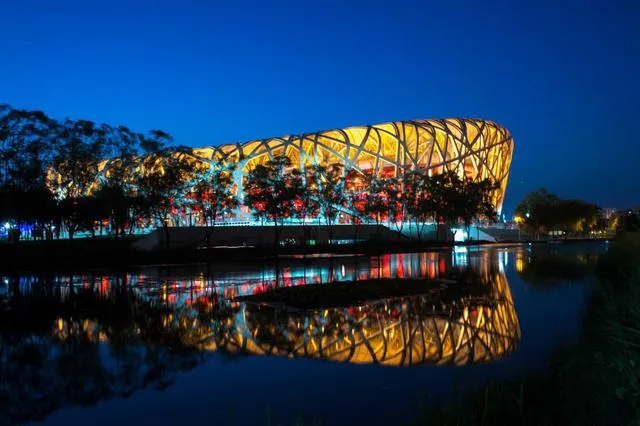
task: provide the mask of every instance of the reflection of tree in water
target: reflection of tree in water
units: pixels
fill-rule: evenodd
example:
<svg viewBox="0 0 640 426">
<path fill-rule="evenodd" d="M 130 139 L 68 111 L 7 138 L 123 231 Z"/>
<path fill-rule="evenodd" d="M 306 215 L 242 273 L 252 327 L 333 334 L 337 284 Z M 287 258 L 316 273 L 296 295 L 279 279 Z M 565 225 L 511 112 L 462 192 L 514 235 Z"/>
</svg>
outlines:
<svg viewBox="0 0 640 426">
<path fill-rule="evenodd" d="M 543 287 L 552 286 L 564 281 L 568 281 L 573 282 L 582 280 L 594 273 L 597 264 L 598 254 L 579 254 L 561 253 L 550 251 L 542 251 L 542 252 L 530 254 L 525 252 L 520 252 L 516 253 L 516 268 L 520 276 L 527 282 L 531 284 Z"/>
<path fill-rule="evenodd" d="M 20 292 L 19 286 L 11 286 L 12 292 L 0 298 L 0 414 L 0 424 L 4 415 L 10 422 L 22 422 L 41 418 L 61 407 L 71 405 L 92 405 L 99 401 L 116 397 L 127 397 L 137 390 L 149 387 L 161 389 L 169 385 L 179 372 L 194 367 L 200 359 L 199 352 L 189 343 L 189 339 L 197 339 L 197 329 L 189 333 L 182 333 L 192 320 L 192 310 L 182 312 L 159 302 L 143 298 L 125 286 L 116 286 L 105 296 L 91 289 L 73 289 L 63 294 L 61 287 L 44 278 L 40 284 L 27 293 Z"/>
</svg>

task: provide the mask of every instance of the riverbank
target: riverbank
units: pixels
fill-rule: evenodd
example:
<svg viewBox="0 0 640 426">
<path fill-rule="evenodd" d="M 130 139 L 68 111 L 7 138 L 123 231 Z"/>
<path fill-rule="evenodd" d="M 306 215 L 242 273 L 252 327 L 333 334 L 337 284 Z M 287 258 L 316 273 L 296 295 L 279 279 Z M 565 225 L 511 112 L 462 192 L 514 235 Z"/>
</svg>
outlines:
<svg viewBox="0 0 640 426">
<path fill-rule="evenodd" d="M 598 280 L 584 315 L 582 336 L 577 342 L 557 352 L 551 359 L 547 373 L 524 376 L 520 380 L 493 384 L 471 395 L 452 398 L 454 404 L 434 407 L 427 404 L 413 424 L 418 425 L 499 425 L 508 424 L 531 425 L 553 424 L 572 425 L 636 425 L 640 423 L 640 305 L 640 233 L 624 235 L 613 244 L 609 252 L 599 262 L 597 272 Z"/>
<path fill-rule="evenodd" d="M 71 240 L 25 241 L 14 243 L 0 242 L 0 271 L 8 272 L 19 271 L 63 271 L 67 269 L 80 270 L 103 268 L 124 269 L 144 265 L 181 265 L 236 261 L 263 261 L 284 258 L 301 258 L 328 255 L 376 255 L 388 253 L 405 253 L 432 250 L 449 249 L 454 246 L 468 247 L 481 245 L 504 246 L 518 245 L 528 243 L 545 245 L 544 241 L 528 242 L 508 241 L 498 242 L 476 241 L 461 242 L 443 241 L 370 241 L 352 244 L 293 245 L 276 247 L 272 245 L 201 248 L 192 247 L 166 248 L 144 251 L 133 249 L 132 244 L 136 241 L 135 237 L 117 239 L 103 237 Z M 562 243 L 578 243 L 586 240 L 567 240 Z"/>
</svg>

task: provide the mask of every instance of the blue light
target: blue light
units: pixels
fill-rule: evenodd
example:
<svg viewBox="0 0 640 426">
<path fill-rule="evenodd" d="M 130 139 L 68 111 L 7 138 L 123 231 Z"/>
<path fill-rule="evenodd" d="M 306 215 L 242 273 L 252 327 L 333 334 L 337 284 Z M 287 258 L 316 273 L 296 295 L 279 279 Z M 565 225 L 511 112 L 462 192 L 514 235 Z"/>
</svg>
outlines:
<svg viewBox="0 0 640 426">
<path fill-rule="evenodd" d="M 454 241 L 457 242 L 461 242 L 466 241 L 468 237 L 467 232 L 462 229 L 454 229 L 452 230 L 454 233 Z"/>
</svg>

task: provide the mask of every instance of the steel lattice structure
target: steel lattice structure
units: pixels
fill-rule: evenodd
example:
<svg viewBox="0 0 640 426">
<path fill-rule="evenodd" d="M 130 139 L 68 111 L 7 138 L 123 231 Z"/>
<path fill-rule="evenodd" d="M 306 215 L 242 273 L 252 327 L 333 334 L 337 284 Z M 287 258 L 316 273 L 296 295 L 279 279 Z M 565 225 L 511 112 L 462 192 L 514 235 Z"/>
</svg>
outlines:
<svg viewBox="0 0 640 426">
<path fill-rule="evenodd" d="M 329 165 L 336 163 L 343 165 L 345 171 L 354 170 L 361 173 L 385 174 L 397 177 L 409 171 L 422 170 L 430 175 L 455 170 L 459 175 L 475 179 L 490 178 L 500 185 L 493 198 L 496 209 L 500 210 L 504 197 L 514 145 L 513 139 L 506 129 L 491 121 L 476 119 L 425 119 L 393 122 L 376 125 L 361 126 L 250 141 L 242 144 L 233 144 L 198 149 L 194 149 L 195 157 L 213 167 L 234 164 L 238 166 L 234 180 L 240 185 L 242 176 L 257 165 L 279 156 L 286 156 L 291 160 L 294 167 L 302 169 L 313 164 Z"/>
<path fill-rule="evenodd" d="M 494 207 L 500 212 L 505 193 L 514 146 L 513 138 L 507 130 L 494 122 L 486 120 L 453 118 L 449 119 L 422 119 L 353 127 L 255 140 L 244 143 L 222 145 L 217 147 L 194 148 L 188 156 L 193 165 L 196 177 L 203 177 L 215 170 L 235 166 L 233 178 L 238 197 L 242 200 L 243 177 L 256 166 L 283 155 L 291 160 L 292 166 L 304 171 L 306 167 L 316 164 L 327 166 L 337 164 L 343 166 L 344 175 L 353 170 L 357 173 L 388 177 L 398 177 L 410 171 L 422 171 L 430 176 L 452 170 L 462 177 L 480 180 L 488 178 L 499 184 L 492 197 Z M 112 165 L 117 164 L 118 159 L 101 161 L 94 184 L 89 188 L 89 192 L 99 187 L 100 182 L 107 180 Z M 135 173 L 144 173 L 145 157 L 137 159 Z M 54 186 L 54 192 L 59 193 L 68 189 Z M 185 152 L 175 153 L 183 157 Z"/>
</svg>

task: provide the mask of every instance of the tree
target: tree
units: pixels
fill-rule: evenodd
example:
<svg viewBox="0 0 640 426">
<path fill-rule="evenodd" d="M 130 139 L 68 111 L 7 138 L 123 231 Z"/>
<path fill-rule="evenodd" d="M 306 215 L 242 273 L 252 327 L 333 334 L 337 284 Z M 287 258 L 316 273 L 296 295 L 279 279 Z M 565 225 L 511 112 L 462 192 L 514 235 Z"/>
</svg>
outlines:
<svg viewBox="0 0 640 426">
<path fill-rule="evenodd" d="M 60 225 L 59 212 L 56 202 L 48 188 L 42 187 L 28 189 L 18 188 L 11 186 L 0 186 L 0 223 L 14 225 L 28 224 L 33 226 L 32 236 L 35 238 L 39 237 L 44 238 L 45 231 L 48 238 L 52 237 L 54 227 Z"/>
<path fill-rule="evenodd" d="M 48 117 L 42 112 L 13 109 L 7 105 L 0 105 L 0 195 L 3 201 L 0 214 L 14 225 L 26 221 L 37 229 L 48 228 L 49 233 L 63 219 L 71 239 L 79 228 L 94 229 L 85 219 L 96 215 L 95 220 L 101 223 L 108 218 L 117 236 L 123 234 L 126 226 L 131 233 L 137 218 L 132 215 L 146 212 L 149 203 L 141 197 L 136 185 L 142 165 L 151 154 L 165 151 L 171 139 L 170 135 L 159 130 L 153 130 L 147 135 L 133 132 L 124 126 L 114 127 L 104 124 L 98 125 L 90 121 L 67 119 L 61 123 Z M 30 200 L 40 200 L 39 211 L 27 212 L 26 207 L 35 205 Z M 54 196 L 45 196 L 48 191 Z"/>
<path fill-rule="evenodd" d="M 455 171 L 448 171 L 444 173 L 435 175 L 425 181 L 426 184 L 424 189 L 429 196 L 428 208 L 432 210 L 437 230 L 443 223 L 447 228 L 451 225 L 457 223 L 458 219 L 462 215 L 461 208 L 462 204 L 460 200 L 461 194 L 460 186 L 462 182 Z"/>
<path fill-rule="evenodd" d="M 384 186 L 387 197 L 387 210 L 386 214 L 390 230 L 394 226 L 398 232 L 402 232 L 407 215 L 407 204 L 404 197 L 403 190 L 403 179 L 391 177 L 383 180 L 382 185 Z"/>
<path fill-rule="evenodd" d="M 111 230 L 117 238 L 125 235 L 125 231 L 128 226 L 131 232 L 136 218 L 132 215 L 135 201 L 135 196 L 122 185 L 115 182 L 109 181 L 92 194 L 99 206 L 98 208 L 103 218 L 108 218 Z"/>
<path fill-rule="evenodd" d="M 273 222 L 274 228 L 274 245 L 279 246 L 281 229 L 284 220 L 292 216 L 295 209 L 294 204 L 297 192 L 293 181 L 299 178 L 299 174 L 291 171 L 291 160 L 286 157 L 277 157 L 264 163 L 258 165 L 248 173 L 244 186 L 244 203 L 252 209 L 254 217 Z"/>
<path fill-rule="evenodd" d="M 139 203 L 143 200 L 136 194 L 137 170 L 146 157 L 154 152 L 159 152 L 166 149 L 171 139 L 169 135 L 159 130 L 151 130 L 148 135 L 133 132 L 125 126 L 114 128 L 103 124 L 100 129 L 104 135 L 104 149 L 106 156 L 110 158 L 107 169 L 103 169 L 100 189 L 94 195 L 102 202 L 106 217 L 111 221 L 111 228 L 116 237 L 125 233 L 125 228 L 129 227 L 129 233 L 132 233 L 138 218 L 137 214 L 143 206 Z"/>
<path fill-rule="evenodd" d="M 96 223 L 105 217 L 104 212 L 101 208 L 99 200 L 94 197 L 84 196 L 63 199 L 59 204 L 60 212 L 69 235 L 69 239 L 73 239 L 74 234 L 79 231 L 88 231 L 95 237 L 95 229 Z"/>
<path fill-rule="evenodd" d="M 80 218 L 85 219 L 88 211 L 95 211 L 95 206 L 88 208 L 89 201 L 83 198 L 91 195 L 91 191 L 97 189 L 96 181 L 104 154 L 105 138 L 106 134 L 103 128 L 96 126 L 92 121 L 67 119 L 62 125 L 58 134 L 59 144 L 52 161 L 52 167 L 48 174 L 48 185 L 60 203 L 62 215 L 70 240 L 81 226 L 86 227 L 86 223 L 80 222 Z"/>
<path fill-rule="evenodd" d="M 403 183 L 403 194 L 402 201 L 405 206 L 404 208 L 410 221 L 413 221 L 416 228 L 416 232 L 419 240 L 422 240 L 422 236 L 425 224 L 428 219 L 434 219 L 436 207 L 434 203 L 434 199 L 428 191 L 430 186 L 429 176 L 421 171 L 412 171 L 407 173 L 402 177 Z"/>
<path fill-rule="evenodd" d="M 57 143 L 57 132 L 60 124 L 39 111 L 16 110 L 7 105 L 0 105 L 0 195 L 1 201 L 0 212 L 3 222 L 19 226 L 23 224 L 33 226 L 32 236 L 40 237 L 45 229 L 50 231 L 56 221 L 58 210 L 46 187 L 46 178 Z"/>
<path fill-rule="evenodd" d="M 307 221 L 317 217 L 320 221 L 319 181 L 319 176 L 316 172 L 314 165 L 305 169 L 305 173 L 299 173 L 295 170 L 292 182 L 292 190 L 295 194 L 293 215 L 302 221 L 303 235 L 303 243 L 306 245 L 310 238 L 310 229 L 307 225 Z"/>
<path fill-rule="evenodd" d="M 613 216 L 611 226 L 615 231 L 620 232 L 636 231 L 640 230 L 640 215 L 632 210 L 625 210 Z"/>
<path fill-rule="evenodd" d="M 379 230 L 381 223 L 384 221 L 388 214 L 389 196 L 387 184 L 386 180 L 373 175 L 368 180 L 368 191 L 363 193 L 365 202 L 364 206 L 364 210 L 367 216 L 371 217 L 375 222 L 378 229 Z"/>
<path fill-rule="evenodd" d="M 13 109 L 7 105 L 0 105 L 0 185 L 8 185 L 18 188 L 27 189 L 45 186 L 46 171 L 51 162 L 52 154 L 56 148 L 59 123 L 39 111 L 30 111 Z"/>
<path fill-rule="evenodd" d="M 313 185 L 307 187 L 306 198 L 314 197 L 319 208 L 319 212 L 324 219 L 327 226 L 328 236 L 330 242 L 333 238 L 334 226 L 339 213 L 347 201 L 345 191 L 345 180 L 343 176 L 343 167 L 339 164 L 333 164 L 329 166 L 319 165 L 312 166 Z"/>
<path fill-rule="evenodd" d="M 60 145 L 53 160 L 53 172 L 49 184 L 58 199 L 72 199 L 87 195 L 91 186 L 95 184 L 99 170 L 102 157 L 102 149 L 104 145 L 104 132 L 92 122 L 84 120 L 75 121 L 68 119 L 63 124 L 60 134 Z"/>
<path fill-rule="evenodd" d="M 540 188 L 526 196 L 516 207 L 515 211 L 516 221 L 525 232 L 533 234 L 537 238 L 542 233 L 552 228 L 555 224 L 557 219 L 554 217 L 555 211 L 555 205 L 561 200 L 556 195 L 549 192 L 545 188 Z"/>
<path fill-rule="evenodd" d="M 459 192 L 455 197 L 455 202 L 458 203 L 456 210 L 465 226 L 468 235 L 471 224 L 475 221 L 478 222 L 481 218 L 491 222 L 496 220 L 497 214 L 491 198 L 498 186 L 491 179 L 487 178 L 479 181 L 467 180 L 460 180 L 456 186 Z"/>
<path fill-rule="evenodd" d="M 171 150 L 165 149 L 145 156 L 140 163 L 140 172 L 137 181 L 138 194 L 141 198 L 142 211 L 153 218 L 157 223 L 161 224 L 165 232 L 165 241 L 168 248 L 170 245 L 169 223 L 173 210 L 179 205 L 180 199 L 186 191 L 197 171 L 198 166 L 190 155 L 191 149 L 184 147 L 179 147 Z"/>
<path fill-rule="evenodd" d="M 197 182 L 192 191 L 192 198 L 202 216 L 205 226 L 205 237 L 208 244 L 212 227 L 214 227 L 219 216 L 222 218 L 227 214 L 231 213 L 238 205 L 237 199 L 233 192 L 232 184 L 234 168 L 228 169 L 218 169 L 213 171 Z"/>
<path fill-rule="evenodd" d="M 363 174 L 353 169 L 347 171 L 344 179 L 346 206 L 349 212 L 350 222 L 353 229 L 353 239 L 355 243 L 358 237 L 358 233 L 361 225 L 365 221 L 367 216 L 365 211 L 366 203 L 366 190 L 370 175 Z"/>
<path fill-rule="evenodd" d="M 517 225 L 526 232 L 533 234 L 537 238 L 541 235 L 555 230 L 564 231 L 565 235 L 569 233 L 585 233 L 590 231 L 597 223 L 600 210 L 596 205 L 579 200 L 565 200 L 541 188 L 527 195 L 517 206 L 515 212 Z"/>
</svg>

